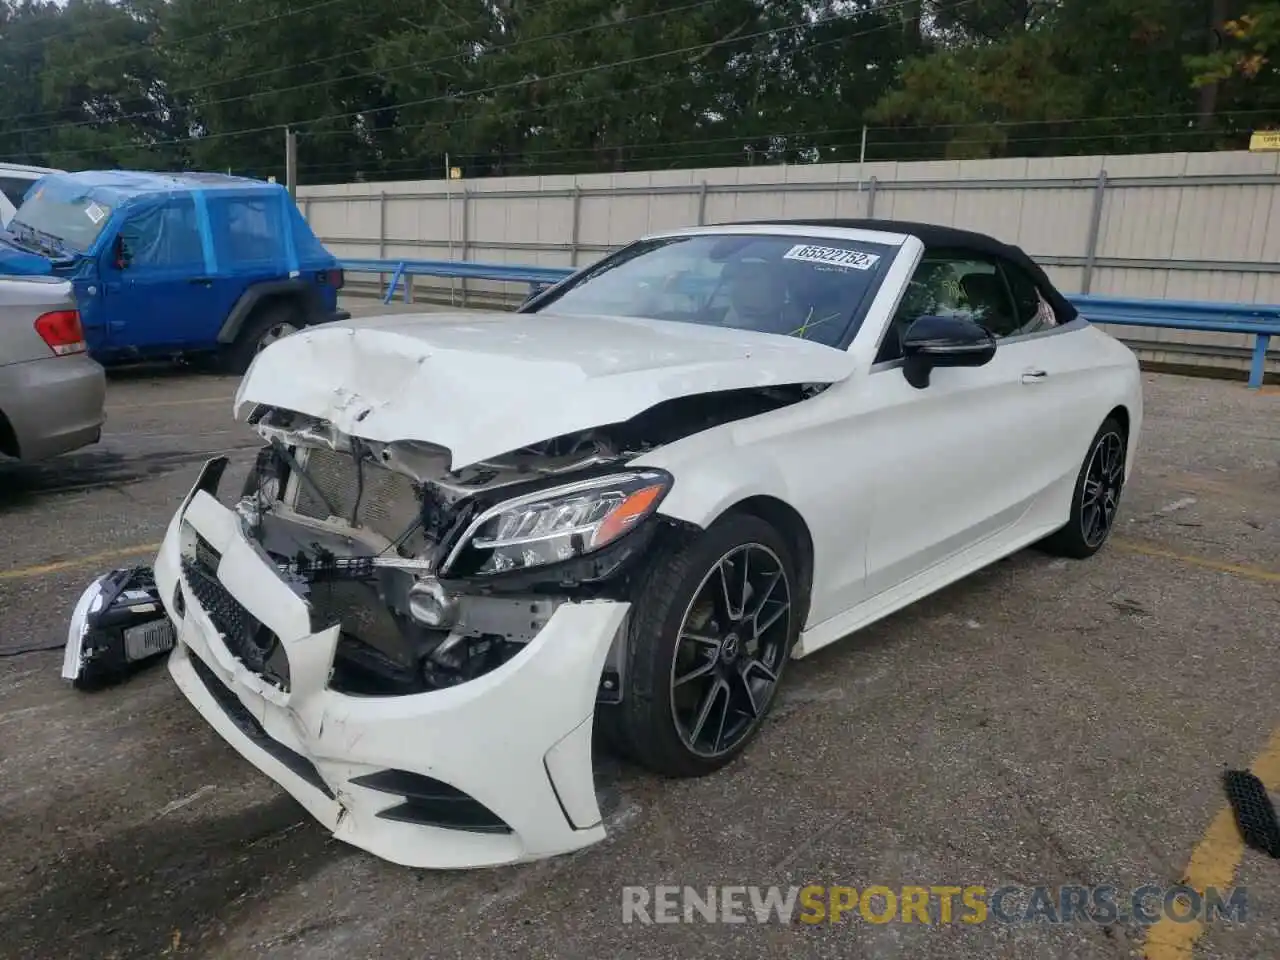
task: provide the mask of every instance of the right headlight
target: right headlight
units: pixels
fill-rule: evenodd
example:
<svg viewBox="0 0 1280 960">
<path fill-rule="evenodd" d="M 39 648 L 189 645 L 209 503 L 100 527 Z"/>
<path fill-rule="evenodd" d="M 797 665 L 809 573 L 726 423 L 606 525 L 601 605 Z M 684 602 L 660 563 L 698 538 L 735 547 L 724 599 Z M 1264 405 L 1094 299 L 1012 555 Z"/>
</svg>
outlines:
<svg viewBox="0 0 1280 960">
<path fill-rule="evenodd" d="M 444 576 L 461 569 L 467 575 L 490 575 L 562 562 L 597 551 L 633 529 L 654 513 L 673 482 L 668 474 L 654 470 L 636 470 L 586 480 L 525 495 L 490 507 L 473 521 L 441 568 Z"/>
</svg>

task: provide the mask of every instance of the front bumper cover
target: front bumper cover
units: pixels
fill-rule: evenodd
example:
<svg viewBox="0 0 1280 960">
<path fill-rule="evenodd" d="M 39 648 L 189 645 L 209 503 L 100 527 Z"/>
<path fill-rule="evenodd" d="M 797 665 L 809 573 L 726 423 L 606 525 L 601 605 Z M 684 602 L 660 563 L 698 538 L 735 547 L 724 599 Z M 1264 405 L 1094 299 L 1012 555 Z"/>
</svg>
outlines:
<svg viewBox="0 0 1280 960">
<path fill-rule="evenodd" d="M 591 754 L 593 712 L 601 671 L 629 605 L 608 600 L 563 604 L 523 651 L 494 671 L 456 687 L 409 696 L 363 697 L 339 694 L 326 687 L 340 630 L 337 624 L 314 629 L 308 604 L 286 583 L 268 557 L 241 532 L 239 517 L 213 497 L 226 460 L 210 461 L 171 522 L 154 567 L 157 587 L 178 634 L 168 667 L 177 684 L 200 713 L 239 753 L 277 782 L 340 839 L 401 865 L 445 869 L 490 866 L 544 858 L 588 846 L 605 836 L 595 792 Z M 184 548 L 198 535 L 218 553 L 215 577 L 233 603 L 277 635 L 289 661 L 287 691 L 267 681 L 234 656 L 183 570 Z"/>
</svg>

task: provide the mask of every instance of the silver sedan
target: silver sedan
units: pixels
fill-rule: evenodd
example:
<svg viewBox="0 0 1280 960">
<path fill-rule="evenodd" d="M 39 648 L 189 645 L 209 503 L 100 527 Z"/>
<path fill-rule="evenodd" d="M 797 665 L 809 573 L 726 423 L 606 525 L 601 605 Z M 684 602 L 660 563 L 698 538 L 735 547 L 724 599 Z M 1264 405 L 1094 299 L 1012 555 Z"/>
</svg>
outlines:
<svg viewBox="0 0 1280 960">
<path fill-rule="evenodd" d="M 53 277 L 0 277 L 0 454 L 24 460 L 41 460 L 98 442 L 104 421 L 105 375 L 102 367 L 89 357 L 71 284 Z"/>
</svg>

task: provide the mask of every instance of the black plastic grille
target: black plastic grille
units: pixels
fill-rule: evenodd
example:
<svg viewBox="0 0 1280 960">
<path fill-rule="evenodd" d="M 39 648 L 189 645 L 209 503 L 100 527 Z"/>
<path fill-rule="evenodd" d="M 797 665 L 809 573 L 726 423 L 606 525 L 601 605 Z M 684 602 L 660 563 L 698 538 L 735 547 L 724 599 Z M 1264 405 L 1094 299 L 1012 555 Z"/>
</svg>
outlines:
<svg viewBox="0 0 1280 960">
<path fill-rule="evenodd" d="M 229 650 L 251 670 L 283 689 L 289 689 L 289 668 L 287 656 L 276 634 L 260 623 L 240 604 L 215 575 L 206 572 L 199 557 L 200 547 L 197 540 L 197 560 L 182 559 L 182 570 L 185 583 L 222 637 Z"/>
<path fill-rule="evenodd" d="M 200 570 L 210 576 L 215 576 L 221 560 L 221 553 L 215 548 L 200 534 L 195 533 L 195 550 L 194 563 Z"/>
<path fill-rule="evenodd" d="M 246 610 L 230 593 L 215 576 L 204 571 L 198 561 L 192 561 L 182 558 L 182 571 L 188 587 L 215 626 L 228 642 L 233 642 L 246 635 L 256 623 Z"/>
<path fill-rule="evenodd" d="M 1248 771 L 1228 770 L 1223 776 L 1224 787 L 1242 837 L 1247 845 L 1274 858 L 1280 858 L 1280 823 L 1264 783 L 1254 774 Z"/>
</svg>

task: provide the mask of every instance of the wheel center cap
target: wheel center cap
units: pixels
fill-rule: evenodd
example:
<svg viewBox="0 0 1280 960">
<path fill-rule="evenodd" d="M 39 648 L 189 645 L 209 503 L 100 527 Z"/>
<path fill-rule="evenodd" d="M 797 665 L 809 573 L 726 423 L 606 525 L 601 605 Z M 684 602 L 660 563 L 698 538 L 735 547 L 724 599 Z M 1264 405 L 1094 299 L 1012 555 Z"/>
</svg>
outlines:
<svg viewBox="0 0 1280 960">
<path fill-rule="evenodd" d="M 723 662 L 730 663 L 736 659 L 740 650 L 740 639 L 736 633 L 730 632 L 722 641 L 720 647 L 720 656 Z"/>
</svg>

